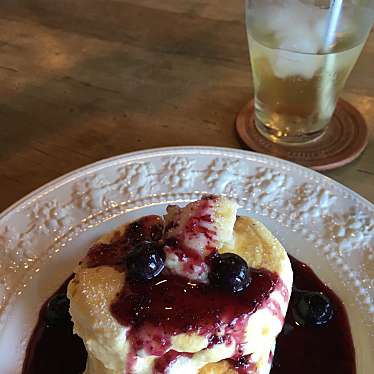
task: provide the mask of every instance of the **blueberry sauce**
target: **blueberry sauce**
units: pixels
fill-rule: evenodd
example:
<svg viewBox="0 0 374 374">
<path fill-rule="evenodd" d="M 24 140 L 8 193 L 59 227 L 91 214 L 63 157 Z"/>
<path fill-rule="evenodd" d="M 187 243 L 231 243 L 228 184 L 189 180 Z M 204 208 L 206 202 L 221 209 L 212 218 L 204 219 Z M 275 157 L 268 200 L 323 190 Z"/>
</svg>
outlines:
<svg viewBox="0 0 374 374">
<path fill-rule="evenodd" d="M 124 289 L 124 291 L 112 305 L 111 310 L 112 314 L 121 324 L 133 326 L 135 330 L 141 328 L 147 323 L 156 326 L 162 326 L 164 333 L 171 336 L 185 332 L 194 332 L 204 335 L 209 334 L 216 325 L 228 323 L 244 314 L 251 314 L 256 310 L 274 289 L 279 279 L 275 274 L 265 270 L 251 269 L 252 284 L 244 291 L 239 293 L 224 292 L 213 286 L 195 283 L 185 278 L 175 275 L 163 275 L 147 283 L 135 283 Z M 201 307 L 209 304 L 209 309 Z"/>
<path fill-rule="evenodd" d="M 113 240 L 110 244 L 101 243 L 93 245 L 90 249 L 85 259 L 87 267 L 94 267 L 106 265 L 111 266 L 116 266 L 117 270 L 124 271 L 124 265 L 126 254 L 137 245 L 143 242 L 157 242 L 161 239 L 163 232 L 163 222 L 161 217 L 154 215 L 150 215 L 141 218 L 129 224 L 124 235 L 120 235 L 119 231 L 115 232 Z"/>
<path fill-rule="evenodd" d="M 240 293 L 225 292 L 213 286 L 195 283 L 185 278 L 175 275 L 162 275 L 147 283 L 135 282 L 124 288 L 123 292 L 112 305 L 111 310 L 112 314 L 121 324 L 132 327 L 129 335 L 134 355 L 139 348 L 143 348 L 149 354 L 162 356 L 170 346 L 170 337 L 178 334 L 191 332 L 211 338 L 221 331 L 225 332 L 226 338 L 225 344 L 229 344 L 243 341 L 242 333 L 247 319 L 268 297 L 280 280 L 278 276 L 266 270 L 258 270 L 252 269 L 250 272 L 252 280 L 251 285 Z M 235 320 L 235 328 L 230 324 Z M 209 308 L 201 307 L 209 304 Z M 130 373 L 131 368 L 127 368 Z"/>
<path fill-rule="evenodd" d="M 28 345 L 26 352 L 22 373 L 27 374 L 45 374 L 49 373 L 60 374 L 82 374 L 86 365 L 87 354 L 83 342 L 77 335 L 73 334 L 73 323 L 67 319 L 64 324 L 54 325 L 48 325 L 48 303 L 55 295 L 62 294 L 66 294 L 67 286 L 73 276 L 72 274 L 56 292 L 42 307 L 39 314 L 39 318 Z"/>
<path fill-rule="evenodd" d="M 321 292 L 330 299 L 334 309 L 334 314 L 330 321 L 324 326 L 307 326 L 299 327 L 296 323 L 292 311 L 296 295 L 292 292 L 288 311 L 286 315 L 284 328 L 278 336 L 271 374 L 298 373 L 310 374 L 315 373 L 327 373 L 352 374 L 356 373 L 355 353 L 348 318 L 344 306 L 337 295 L 322 282 L 318 278 L 312 270 L 306 265 L 289 255 L 294 275 L 294 287 L 298 289 Z"/>
<path fill-rule="evenodd" d="M 213 286 L 192 282 L 185 278 L 163 272 L 157 277 L 148 282 L 128 281 L 123 289 L 111 306 L 111 313 L 120 323 L 131 326 L 129 337 L 132 348 L 129 354 L 126 372 L 131 373 L 135 358 L 135 354 L 140 348 L 159 357 L 155 364 L 155 374 L 164 373 L 167 367 L 182 355 L 172 351 L 166 352 L 170 346 L 170 337 L 183 332 L 192 332 L 207 336 L 211 345 L 219 343 L 228 344 L 242 340 L 241 331 L 249 315 L 261 306 L 275 287 L 281 287 L 281 282 L 278 276 L 266 270 L 256 270 L 250 269 L 251 283 L 244 291 L 237 293 L 225 292 Z M 342 374 L 356 374 L 354 349 L 347 316 L 344 307 L 338 297 L 319 280 L 310 268 L 290 256 L 294 274 L 294 287 L 299 289 L 322 292 L 331 300 L 334 310 L 334 315 L 327 325 L 315 327 L 298 327 L 293 319 L 292 308 L 295 296 L 292 296 L 285 322 L 285 326 L 278 338 L 271 374 L 322 373 L 338 372 Z M 47 302 L 41 309 L 38 322 L 28 345 L 22 374 L 43 374 L 50 373 L 79 374 L 83 372 L 87 356 L 83 343 L 80 338 L 72 333 L 72 323 L 68 320 L 64 326 L 50 327 L 46 325 Z M 105 264 L 123 270 L 125 265 L 125 256 L 134 246 L 146 241 L 158 242 L 162 235 L 163 227 L 162 220 L 155 216 L 142 218 L 130 225 L 124 236 L 119 235 L 111 245 L 100 244 L 90 249 L 86 265 L 93 267 Z M 241 374 L 247 373 L 251 368 L 250 357 L 241 357 L 240 345 L 232 362 L 232 366 Z M 66 292 L 68 279 L 57 293 Z M 271 310 L 283 320 L 275 304 Z M 235 326 L 229 324 L 237 317 Z M 219 331 L 224 331 L 224 336 L 218 336 Z"/>
</svg>

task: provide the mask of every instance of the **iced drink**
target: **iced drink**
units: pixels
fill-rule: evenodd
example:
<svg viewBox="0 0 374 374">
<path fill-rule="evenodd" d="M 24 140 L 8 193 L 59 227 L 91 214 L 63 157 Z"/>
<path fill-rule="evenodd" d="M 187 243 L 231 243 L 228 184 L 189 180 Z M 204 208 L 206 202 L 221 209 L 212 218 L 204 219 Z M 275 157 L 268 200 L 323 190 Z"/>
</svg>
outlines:
<svg viewBox="0 0 374 374">
<path fill-rule="evenodd" d="M 367 30 L 364 31 L 353 22 L 351 14 L 341 12 L 338 27 L 332 41 L 326 46 L 326 34 L 328 26 L 328 9 L 321 9 L 307 3 L 302 3 L 297 0 L 288 0 L 280 3 L 266 2 L 258 7 L 254 13 L 247 4 L 247 27 L 255 96 L 256 126 L 261 133 L 274 141 L 283 142 L 303 142 L 313 140 L 321 134 L 330 120 L 335 108 L 337 100 L 366 40 Z"/>
</svg>

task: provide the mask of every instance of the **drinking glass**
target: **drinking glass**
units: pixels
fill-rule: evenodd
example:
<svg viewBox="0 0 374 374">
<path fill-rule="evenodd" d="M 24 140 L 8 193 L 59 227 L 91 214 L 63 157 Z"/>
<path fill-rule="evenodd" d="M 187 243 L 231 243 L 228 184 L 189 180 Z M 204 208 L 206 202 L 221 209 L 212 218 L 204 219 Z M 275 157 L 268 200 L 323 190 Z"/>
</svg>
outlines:
<svg viewBox="0 0 374 374">
<path fill-rule="evenodd" d="M 334 112 L 337 100 L 351 71 L 359 56 L 372 26 L 374 17 L 373 3 L 368 0 L 246 0 L 246 22 L 254 87 L 255 119 L 256 126 L 260 133 L 274 142 L 292 143 L 301 144 L 318 138 L 325 130 Z"/>
</svg>

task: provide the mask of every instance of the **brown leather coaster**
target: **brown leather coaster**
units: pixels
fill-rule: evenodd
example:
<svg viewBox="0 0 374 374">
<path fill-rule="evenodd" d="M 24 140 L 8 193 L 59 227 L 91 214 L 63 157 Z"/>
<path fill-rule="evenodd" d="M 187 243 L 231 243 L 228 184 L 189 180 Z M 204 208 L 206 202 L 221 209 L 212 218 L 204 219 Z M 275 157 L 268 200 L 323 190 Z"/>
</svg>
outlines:
<svg viewBox="0 0 374 374">
<path fill-rule="evenodd" d="M 295 162 L 319 171 L 333 169 L 344 165 L 352 161 L 359 156 L 366 146 L 368 141 L 368 131 L 367 126 L 363 117 L 351 104 L 344 100 L 340 99 L 337 104 L 335 112 L 325 132 L 318 139 L 302 145 L 287 145 L 274 143 L 262 136 L 257 129 L 254 122 L 254 104 L 252 100 L 240 111 L 236 119 L 236 128 L 239 135 L 243 142 L 250 148 L 255 151 L 271 155 Z"/>
</svg>

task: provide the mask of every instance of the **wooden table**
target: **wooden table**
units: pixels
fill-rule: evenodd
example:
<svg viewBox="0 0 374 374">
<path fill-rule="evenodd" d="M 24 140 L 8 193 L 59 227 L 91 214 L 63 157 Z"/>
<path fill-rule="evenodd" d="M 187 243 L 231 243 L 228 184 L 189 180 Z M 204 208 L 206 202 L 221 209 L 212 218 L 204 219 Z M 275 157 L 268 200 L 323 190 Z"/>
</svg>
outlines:
<svg viewBox="0 0 374 374">
<path fill-rule="evenodd" d="M 0 211 L 39 186 L 69 171 L 100 159 L 139 149 L 176 145 L 209 145 L 241 148 L 234 127 L 235 115 L 252 93 L 242 0 L 193 0 L 185 1 L 165 0 L 161 1 L 145 0 L 0 0 Z M 374 202 L 374 37 L 373 32 L 348 82 L 343 96 L 351 102 L 362 112 L 370 128 L 369 145 L 361 157 L 351 164 L 326 174 L 348 186 Z"/>
</svg>

